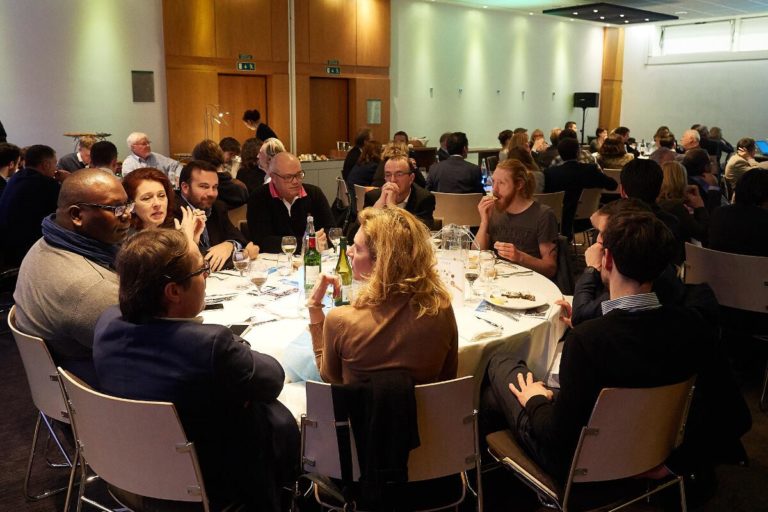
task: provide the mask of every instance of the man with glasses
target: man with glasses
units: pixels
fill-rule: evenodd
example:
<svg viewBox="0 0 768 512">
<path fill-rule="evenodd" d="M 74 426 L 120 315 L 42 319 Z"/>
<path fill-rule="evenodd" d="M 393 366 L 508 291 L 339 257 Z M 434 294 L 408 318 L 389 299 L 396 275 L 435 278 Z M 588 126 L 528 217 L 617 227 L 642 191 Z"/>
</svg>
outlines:
<svg viewBox="0 0 768 512">
<path fill-rule="evenodd" d="M 129 203 L 121 183 L 113 176 L 98 169 L 84 169 L 72 174 L 62 185 L 55 214 L 46 217 L 42 223 L 42 238 L 33 245 L 21 264 L 14 299 L 17 307 L 16 324 L 21 331 L 44 339 L 56 364 L 61 366 L 90 383 L 95 383 L 95 373 L 92 360 L 93 330 L 99 316 L 108 306 L 118 303 L 118 283 L 114 268 L 114 260 L 119 247 L 128 233 L 133 203 Z"/>
<path fill-rule="evenodd" d="M 0 202 L 0 242 L 2 246 L 3 262 L 5 267 L 18 267 L 28 250 L 41 236 L 41 220 L 55 211 L 61 186 L 58 180 L 70 173 L 57 171 L 56 153 L 51 147 L 43 145 L 33 145 L 26 151 L 25 167 L 14 174 L 8 182 Z"/>
<path fill-rule="evenodd" d="M 178 175 L 182 167 L 181 163 L 175 160 L 158 153 L 151 152 L 151 142 L 147 134 L 140 132 L 132 132 L 127 139 L 127 144 L 131 152 L 124 160 L 122 164 L 122 175 L 125 176 L 134 170 L 139 168 L 150 167 L 162 170 L 167 175 L 171 178 Z"/>
<path fill-rule="evenodd" d="M 386 206 L 398 206 L 412 213 L 431 229 L 434 223 L 433 214 L 435 207 L 435 197 L 428 191 L 414 183 L 415 176 L 410 167 L 408 159 L 402 155 L 391 157 L 386 163 L 384 168 L 385 184 L 379 189 L 375 189 L 366 193 L 364 203 L 366 207 L 382 208 Z"/>
<path fill-rule="evenodd" d="M 303 183 L 304 173 L 296 156 L 288 152 L 276 153 L 270 162 L 269 167 L 270 182 L 256 189 L 249 200 L 247 218 L 251 239 L 264 251 L 270 253 L 281 253 L 281 240 L 283 236 L 295 236 L 297 240 L 297 251 L 301 251 L 302 240 L 307 224 L 307 215 L 313 216 L 319 247 L 326 245 L 326 231 L 334 226 L 333 216 L 327 199 L 319 187 Z"/>
<path fill-rule="evenodd" d="M 194 443 L 212 510 L 279 510 L 279 485 L 291 482 L 294 476 L 289 468 L 298 460 L 299 431 L 291 413 L 276 400 L 283 386 L 284 373 L 280 363 L 270 356 L 253 351 L 243 340 L 224 326 L 201 322 L 198 316 L 204 307 L 206 282 L 210 267 L 197 248 L 179 230 L 142 230 L 126 242 L 118 256 L 116 266 L 119 277 L 119 307 L 108 307 L 96 324 L 93 353 L 101 391 L 123 398 L 173 402 L 190 441 Z M 154 510 L 154 500 L 112 489 L 133 510 Z M 167 502 L 158 509 L 177 510 Z"/>
<path fill-rule="evenodd" d="M 239 229 L 234 226 L 229 218 L 227 205 L 218 199 L 219 178 L 216 167 L 205 161 L 195 159 L 184 166 L 180 175 L 180 191 L 177 192 L 175 218 L 181 221 L 182 217 L 181 206 L 190 206 L 194 209 L 205 211 L 206 224 L 199 241 L 199 249 L 214 271 L 232 267 L 231 256 L 234 250 L 246 249 L 250 258 L 255 258 L 258 254 L 260 248 L 248 242 Z"/>
</svg>

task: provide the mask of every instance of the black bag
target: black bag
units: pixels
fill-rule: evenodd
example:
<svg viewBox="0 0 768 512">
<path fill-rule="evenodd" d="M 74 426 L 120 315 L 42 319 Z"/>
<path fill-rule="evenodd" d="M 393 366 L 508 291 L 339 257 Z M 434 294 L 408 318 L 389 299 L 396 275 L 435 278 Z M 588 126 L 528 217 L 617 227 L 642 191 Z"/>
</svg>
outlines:
<svg viewBox="0 0 768 512">
<path fill-rule="evenodd" d="M 341 177 L 337 177 L 337 190 L 336 197 L 331 206 L 335 227 L 341 227 L 345 232 L 352 213 L 351 198 L 345 182 Z"/>
</svg>

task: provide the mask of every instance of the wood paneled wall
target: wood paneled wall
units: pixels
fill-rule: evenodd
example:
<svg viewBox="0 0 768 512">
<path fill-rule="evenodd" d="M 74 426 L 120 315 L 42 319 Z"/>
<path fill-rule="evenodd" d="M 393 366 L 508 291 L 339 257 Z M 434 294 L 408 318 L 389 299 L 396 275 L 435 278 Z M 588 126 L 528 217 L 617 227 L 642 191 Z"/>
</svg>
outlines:
<svg viewBox="0 0 768 512">
<path fill-rule="evenodd" d="M 621 110 L 623 75 L 624 33 L 624 28 L 605 27 L 604 34 L 601 93 L 599 115 L 599 125 L 609 130 L 619 127 L 621 123 Z"/>
<path fill-rule="evenodd" d="M 261 76 L 266 82 L 266 103 L 261 117 L 289 144 L 288 19 L 288 0 L 163 0 L 169 127 L 170 153 L 187 152 L 203 137 L 205 104 L 219 104 L 231 113 L 232 123 L 239 123 L 242 112 L 235 112 L 220 93 L 218 75 Z M 333 77 L 347 79 L 349 84 L 348 124 L 351 135 L 365 124 L 366 99 L 382 99 L 382 126 L 372 126 L 382 141 L 389 135 L 390 0 L 295 0 L 297 107 L 297 152 L 320 152 L 328 149 L 313 148 L 310 124 L 309 78 L 314 77 L 332 77 L 325 71 L 329 61 L 337 61 L 342 73 Z M 236 67 L 239 55 L 252 55 L 248 60 L 256 64 L 256 72 L 239 72 Z M 241 106 L 244 101 L 230 102 Z"/>
</svg>

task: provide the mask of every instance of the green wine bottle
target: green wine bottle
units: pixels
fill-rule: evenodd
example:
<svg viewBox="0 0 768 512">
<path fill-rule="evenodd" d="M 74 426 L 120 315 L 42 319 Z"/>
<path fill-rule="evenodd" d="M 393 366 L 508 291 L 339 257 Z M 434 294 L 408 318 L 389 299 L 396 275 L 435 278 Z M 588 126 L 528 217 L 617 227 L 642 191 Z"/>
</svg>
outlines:
<svg viewBox="0 0 768 512">
<path fill-rule="evenodd" d="M 340 249 L 338 261 L 336 267 L 336 273 L 339 277 L 341 282 L 341 292 L 335 300 L 335 305 L 338 306 L 350 304 L 350 295 L 352 284 L 352 270 L 348 259 L 346 250 L 347 246 L 347 241 L 346 237 L 341 237 L 339 244 Z"/>
<path fill-rule="evenodd" d="M 304 253 L 304 286 L 307 297 L 309 296 L 321 271 L 321 256 L 317 249 L 317 241 L 315 235 L 313 234 L 307 238 L 307 247 Z"/>
</svg>

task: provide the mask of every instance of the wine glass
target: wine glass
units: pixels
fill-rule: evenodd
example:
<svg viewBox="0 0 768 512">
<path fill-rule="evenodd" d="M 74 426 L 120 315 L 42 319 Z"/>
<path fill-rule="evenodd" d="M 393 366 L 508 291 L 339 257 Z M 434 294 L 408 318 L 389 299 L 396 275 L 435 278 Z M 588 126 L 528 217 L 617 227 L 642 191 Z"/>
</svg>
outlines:
<svg viewBox="0 0 768 512">
<path fill-rule="evenodd" d="M 469 292 L 470 300 L 474 299 L 474 291 L 473 286 L 474 282 L 478 279 L 479 275 L 479 258 L 473 257 L 468 256 L 465 260 L 464 271 L 464 275 L 465 279 L 469 282 Z"/>
<path fill-rule="evenodd" d="M 232 256 L 232 260 L 234 268 L 240 272 L 240 277 L 243 278 L 245 277 L 245 272 L 248 268 L 250 259 L 247 254 L 244 250 L 234 250 Z M 247 285 L 240 285 L 237 289 L 243 289 L 247 288 Z"/>
<path fill-rule="evenodd" d="M 249 275 L 250 280 L 252 284 L 256 287 L 259 295 L 263 294 L 262 293 L 262 286 L 266 283 L 268 276 L 268 269 L 266 264 L 264 261 L 254 260 L 250 266 Z"/>
<path fill-rule="evenodd" d="M 291 260 L 294 253 L 296 249 L 297 243 L 296 237 L 292 236 L 283 236 L 281 240 L 281 248 L 283 253 L 287 255 L 287 269 L 286 274 L 290 274 L 291 264 Z"/>
<path fill-rule="evenodd" d="M 334 247 L 334 253 L 338 253 L 338 248 L 340 241 L 341 237 L 343 236 L 343 232 L 341 228 L 335 227 L 329 230 L 328 237 Z"/>
</svg>

